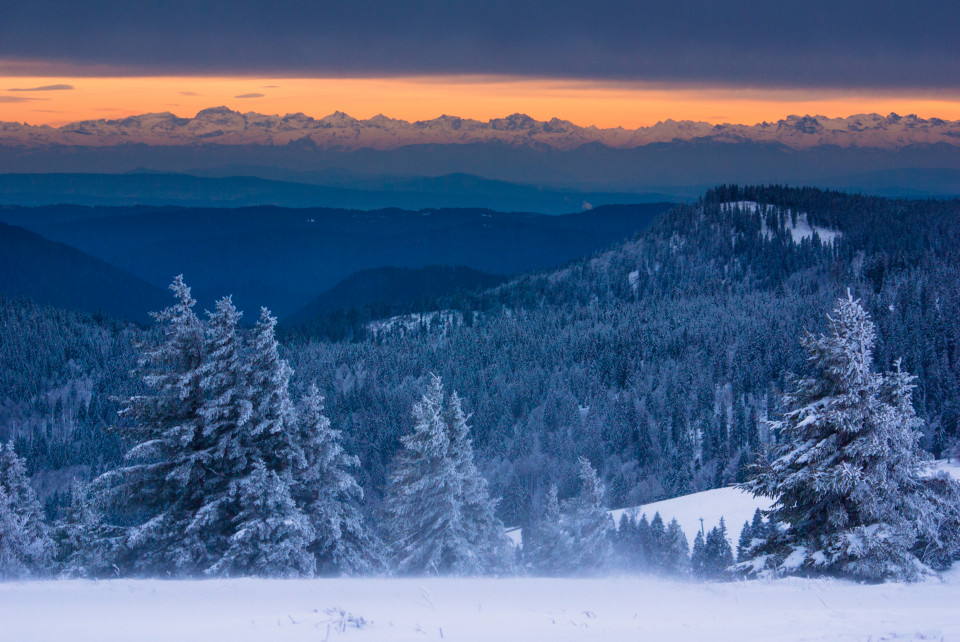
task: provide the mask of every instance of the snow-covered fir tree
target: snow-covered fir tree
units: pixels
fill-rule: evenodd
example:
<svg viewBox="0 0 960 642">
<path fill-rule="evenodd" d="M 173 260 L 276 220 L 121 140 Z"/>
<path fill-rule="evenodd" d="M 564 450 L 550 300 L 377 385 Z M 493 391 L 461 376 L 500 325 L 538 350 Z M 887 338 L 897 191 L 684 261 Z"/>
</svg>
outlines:
<svg viewBox="0 0 960 642">
<path fill-rule="evenodd" d="M 581 488 L 577 496 L 566 503 L 565 525 L 573 542 L 573 551 L 574 567 L 583 572 L 597 571 L 607 566 L 612 559 L 612 533 L 614 529 L 613 520 L 603 507 L 604 486 L 596 471 L 585 457 L 580 457 L 579 462 Z"/>
<path fill-rule="evenodd" d="M 322 574 L 363 574 L 380 570 L 384 564 L 382 546 L 365 525 L 360 509 L 363 492 L 350 471 L 357 469 L 360 463 L 358 458 L 347 453 L 341 445 L 341 432 L 332 428 L 331 423 L 324 413 L 324 402 L 317 385 L 312 385 L 303 401 L 298 430 L 305 459 L 302 468 L 298 468 L 293 489 L 294 495 L 312 524 L 315 537 L 308 548 L 315 557 L 318 572 Z"/>
<path fill-rule="evenodd" d="M 96 578 L 116 575 L 117 569 L 113 563 L 117 550 L 122 544 L 124 533 L 122 529 L 105 524 L 98 497 L 90 491 L 90 486 L 74 482 L 71 491 L 71 502 L 64 518 L 54 529 L 54 537 L 57 555 L 57 567 L 61 576 L 71 578 Z"/>
<path fill-rule="evenodd" d="M 281 357 L 275 330 L 278 321 L 265 306 L 253 331 L 250 359 L 250 383 L 251 407 L 250 438 L 268 469 L 288 475 L 305 467 L 303 445 L 298 438 L 296 411 L 289 392 L 292 370 L 287 361 Z"/>
<path fill-rule="evenodd" d="M 52 543 L 39 501 L 28 479 L 24 460 L 18 456 L 11 442 L 5 445 L 0 442 L 0 578 L 19 578 L 42 575 L 49 570 L 52 554 Z"/>
<path fill-rule="evenodd" d="M 504 526 L 494 513 L 498 502 L 490 497 L 487 481 L 476 466 L 468 422 L 469 418 L 463 411 L 461 397 L 453 390 L 445 409 L 445 422 L 450 431 L 450 456 L 454 462 L 455 474 L 460 481 L 461 517 L 467 528 L 468 547 L 475 559 L 474 564 L 477 572 L 505 571 L 508 565 L 508 549 L 510 545 L 504 533 Z"/>
<path fill-rule="evenodd" d="M 730 569 L 734 562 L 733 552 L 728 537 L 728 533 L 724 519 L 722 516 L 719 523 L 708 533 L 705 542 L 705 565 L 704 572 L 705 576 L 715 579 L 721 579 L 729 575 Z"/>
<path fill-rule="evenodd" d="M 707 561 L 706 560 L 706 544 L 704 535 L 702 530 L 698 530 L 695 538 L 691 555 L 691 571 L 695 577 L 702 578 L 706 576 Z"/>
<path fill-rule="evenodd" d="M 128 398 L 121 412 L 121 421 L 118 431 L 122 440 L 133 445 L 125 455 L 123 465 L 94 481 L 92 490 L 101 494 L 128 532 L 125 548 L 130 571 L 164 574 L 175 571 L 182 536 L 202 500 L 202 482 L 207 473 L 200 458 L 202 425 L 199 412 L 204 400 L 201 385 L 201 367 L 204 362 L 204 327 L 192 309 L 196 303 L 180 275 L 170 285 L 177 303 L 154 315 L 163 340 L 156 346 L 145 350 L 139 361 L 137 374 L 146 388 L 146 393 Z M 117 559 L 123 570 L 128 570 L 123 560 Z"/>
<path fill-rule="evenodd" d="M 755 554 L 765 556 L 762 562 L 783 572 L 824 571 L 869 580 L 914 579 L 928 572 L 928 563 L 956 553 L 956 537 L 943 529 L 949 509 L 932 487 L 925 454 L 919 448 L 921 422 L 912 406 L 913 377 L 902 371 L 897 361 L 892 372 L 883 375 L 873 372 L 874 325 L 863 307 L 847 293 L 830 316 L 830 333 L 819 336 L 808 334 L 801 339 L 816 376 L 795 380 L 785 396 L 786 416 L 776 427 L 785 445 L 776 459 L 744 487 L 775 499 L 769 518 L 785 528 L 770 528 L 766 542 Z M 936 483 L 952 489 L 956 484 L 941 478 Z"/>
<path fill-rule="evenodd" d="M 222 567 L 220 558 L 230 546 L 228 542 L 238 526 L 239 500 L 243 493 L 240 482 L 251 473 L 260 455 L 252 441 L 252 410 L 249 368 L 238 328 L 241 313 L 235 308 L 229 296 L 217 301 L 215 312 L 209 314 L 204 347 L 205 358 L 200 370 L 203 401 L 198 412 L 201 425 L 200 444 L 196 456 L 202 466 L 203 474 L 199 481 L 200 501 L 185 530 L 185 535 L 176 559 L 177 567 L 187 572 L 211 572 Z"/>
<path fill-rule="evenodd" d="M 454 452 L 455 447 L 463 447 L 464 441 L 461 435 L 467 428 L 458 397 L 452 396 L 446 404 L 442 381 L 434 375 L 425 394 L 413 409 L 415 424 L 413 432 L 402 438 L 403 449 L 398 454 L 388 493 L 388 526 L 396 568 L 403 573 L 418 574 L 429 573 L 478 574 L 498 569 L 506 558 L 506 543 L 502 527 L 493 515 L 492 502 L 486 494 L 486 486 L 470 459 L 472 452 Z M 478 506 L 482 502 L 490 503 L 489 509 Z M 452 425 L 459 417 L 464 425 Z M 477 541 L 482 536 L 494 541 Z"/>
<path fill-rule="evenodd" d="M 635 530 L 638 548 L 639 566 L 641 570 L 649 571 L 653 569 L 654 553 L 653 536 L 650 523 L 644 512 L 636 523 L 636 528 Z"/>
<path fill-rule="evenodd" d="M 640 544 L 639 529 L 636 517 L 626 510 L 618 522 L 615 534 L 615 550 L 618 560 L 618 565 L 622 568 L 629 570 L 640 570 L 643 566 L 644 560 Z"/>
<path fill-rule="evenodd" d="M 688 572 L 690 565 L 689 546 L 686 536 L 677 520 L 673 518 L 667 526 L 664 538 L 663 563 L 663 571 L 669 575 L 682 575 Z"/>
<path fill-rule="evenodd" d="M 750 520 L 747 520 L 742 527 L 737 546 L 736 555 L 737 562 L 744 562 L 748 557 L 752 548 L 753 540 L 753 532 Z"/>
<path fill-rule="evenodd" d="M 571 570 L 573 540 L 562 524 L 557 485 L 553 484 L 550 488 L 542 515 L 531 527 L 523 529 L 523 557 L 533 572 L 539 575 L 552 576 L 563 575 Z"/>
<path fill-rule="evenodd" d="M 666 540 L 666 527 L 659 512 L 656 512 L 650 522 L 648 534 L 648 542 L 649 558 L 648 569 L 654 572 L 662 572 L 666 564 L 664 557 L 665 544 Z"/>
<path fill-rule="evenodd" d="M 262 462 L 256 461 L 249 475 L 231 484 L 228 496 L 231 506 L 236 506 L 237 514 L 228 521 L 229 533 L 226 550 L 218 554 L 215 562 L 204 571 L 209 575 L 226 576 L 255 575 L 273 577 L 311 576 L 316 570 L 316 560 L 307 548 L 315 536 L 309 520 L 298 507 L 290 495 L 289 485 L 275 472 L 267 469 Z"/>
<path fill-rule="evenodd" d="M 111 517 L 126 528 L 127 538 L 116 560 L 120 569 L 154 574 L 277 575 L 311 575 L 318 569 L 363 569 L 356 548 L 369 544 L 359 524 L 360 489 L 346 471 L 356 462 L 343 454 L 337 433 L 331 432 L 318 401 L 306 404 L 304 420 L 298 418 L 289 398 L 290 366 L 280 357 L 275 335 L 275 319 L 264 309 L 248 343 L 239 327 L 240 315 L 229 297 L 220 300 L 205 325 L 194 314 L 190 291 L 179 276 L 171 286 L 178 303 L 156 315 L 164 341 L 144 354 L 138 371 L 148 393 L 130 398 L 124 407 L 122 436 L 134 444 L 123 466 L 98 478 L 93 486 L 109 504 Z"/>
<path fill-rule="evenodd" d="M 733 551 L 728 540 L 728 532 L 723 518 L 721 518 L 720 523 L 709 531 L 704 538 L 702 531 L 697 534 L 691 559 L 691 568 L 695 577 L 714 580 L 723 579 L 730 576 L 731 572 L 730 568 L 734 562 Z"/>
</svg>

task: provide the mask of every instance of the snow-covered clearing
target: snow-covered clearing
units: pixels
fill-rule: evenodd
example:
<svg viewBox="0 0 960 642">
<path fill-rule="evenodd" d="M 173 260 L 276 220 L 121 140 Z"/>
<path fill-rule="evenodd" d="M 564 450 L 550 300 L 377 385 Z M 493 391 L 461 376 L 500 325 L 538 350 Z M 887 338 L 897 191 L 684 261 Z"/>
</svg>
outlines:
<svg viewBox="0 0 960 642">
<path fill-rule="evenodd" d="M 672 641 L 960 639 L 960 572 L 953 571 L 944 578 L 913 585 L 861 585 L 842 581 L 792 579 L 703 584 L 634 577 L 598 579 L 373 579 L 168 581 L 164 580 L 56 581 L 0 584 L 0 640 L 16 642 L 65 640 L 106 642 L 111 641 L 312 640 L 402 641 L 406 640 L 505 641 L 627 641 L 668 640 Z"/>
<path fill-rule="evenodd" d="M 842 236 L 839 231 L 819 226 L 810 225 L 808 214 L 802 212 L 793 217 L 790 209 L 784 211 L 787 217 L 785 228 L 790 233 L 793 243 L 798 244 L 805 239 L 812 238 L 815 231 L 822 244 L 828 245 L 833 243 L 837 237 Z M 773 233 L 766 225 L 766 216 L 774 211 L 774 205 L 761 205 L 754 201 L 737 201 L 723 204 L 730 209 L 738 209 L 752 213 L 761 210 L 762 218 L 761 236 L 766 239 L 772 238 Z"/>
<path fill-rule="evenodd" d="M 733 545 L 737 543 L 743 523 L 752 518 L 757 508 L 768 509 L 772 502 L 766 498 L 755 498 L 750 494 L 733 487 L 726 487 L 691 494 L 634 507 L 609 511 L 617 526 L 624 512 L 635 513 L 638 518 L 645 514 L 649 522 L 658 512 L 666 525 L 673 519 L 677 519 L 686 536 L 691 547 L 696 534 L 701 528 L 701 518 L 704 530 L 708 531 L 718 524 L 722 516 L 728 529 L 728 535 Z M 506 532 L 516 546 L 522 544 L 522 529 L 511 529 Z"/>
</svg>

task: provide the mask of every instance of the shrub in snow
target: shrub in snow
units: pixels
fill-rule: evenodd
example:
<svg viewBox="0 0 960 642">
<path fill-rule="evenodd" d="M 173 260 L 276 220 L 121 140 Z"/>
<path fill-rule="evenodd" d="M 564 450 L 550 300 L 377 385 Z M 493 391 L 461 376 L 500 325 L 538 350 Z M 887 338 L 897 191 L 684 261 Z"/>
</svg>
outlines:
<svg viewBox="0 0 960 642">
<path fill-rule="evenodd" d="M 508 546 L 502 524 L 494 515 L 495 502 L 490 499 L 486 483 L 474 463 L 467 416 L 463 413 L 459 397 L 455 393 L 446 399 L 440 378 L 433 375 L 428 390 L 413 408 L 414 431 L 402 438 L 403 449 L 398 454 L 388 493 L 387 527 L 392 542 L 394 563 L 400 572 L 411 574 L 479 574 L 500 570 L 508 561 Z"/>
<path fill-rule="evenodd" d="M 770 529 L 763 544 L 754 549 L 755 556 L 743 568 L 771 567 L 788 572 L 824 571 L 867 580 L 916 579 L 957 554 L 957 533 L 950 531 L 951 520 L 956 519 L 956 484 L 944 477 L 931 476 L 926 464 L 927 457 L 919 448 L 921 421 L 915 414 L 911 400 L 914 378 L 895 364 L 893 371 L 882 375 L 872 371 L 872 354 L 875 338 L 874 325 L 858 301 L 847 294 L 830 317 L 831 333 L 819 336 L 805 335 L 801 342 L 817 375 L 795 380 L 785 396 L 786 416 L 776 427 L 784 443 L 775 460 L 743 486 L 757 495 L 766 495 L 775 499 L 769 518 L 780 526 Z"/>
<path fill-rule="evenodd" d="M 5 446 L 0 442 L 0 578 L 19 578 L 40 575 L 48 570 L 51 559 L 52 545 L 37 497 L 28 481 L 24 460 L 16 454 L 11 441 Z"/>
</svg>

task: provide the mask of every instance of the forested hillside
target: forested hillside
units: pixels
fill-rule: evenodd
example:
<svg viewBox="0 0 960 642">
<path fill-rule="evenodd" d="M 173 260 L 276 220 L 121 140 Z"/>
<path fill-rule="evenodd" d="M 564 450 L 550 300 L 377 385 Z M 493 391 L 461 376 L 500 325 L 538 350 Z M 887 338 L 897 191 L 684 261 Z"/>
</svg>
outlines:
<svg viewBox="0 0 960 642">
<path fill-rule="evenodd" d="M 446 323 L 420 323 L 399 319 L 361 340 L 336 342 L 301 336 L 289 338 L 281 350 L 293 367 L 292 396 L 300 399 L 314 382 L 320 387 L 331 424 L 343 433 L 343 449 L 360 457 L 356 478 L 365 491 L 364 511 L 378 512 L 401 436 L 412 430 L 411 410 L 434 373 L 463 399 L 479 467 L 499 502 L 498 515 L 507 524 L 524 524 L 539 515 L 554 483 L 562 500 L 579 490 L 580 456 L 594 464 L 606 488 L 604 503 L 610 507 L 638 504 L 744 479 L 745 468 L 776 439 L 765 420 L 778 417 L 788 373 L 804 374 L 808 368 L 799 340 L 804 331 L 823 331 L 827 314 L 847 288 L 862 301 L 878 327 L 875 361 L 881 371 L 902 356 L 904 369 L 920 377 L 913 401 L 926 424 L 925 447 L 936 452 L 956 443 L 960 390 L 960 204 L 956 201 L 895 201 L 807 189 L 722 187 L 709 192 L 696 204 L 673 209 L 637 238 L 562 269 L 527 275 L 477 295 L 435 304 L 449 312 Z M 2 349 L 4 388 L 2 437 L 14 436 L 33 473 L 75 466 L 82 475 L 120 457 L 117 437 L 102 428 L 116 422 L 114 396 L 132 394 L 138 384 L 129 374 L 138 354 L 131 341 L 152 341 L 154 335 L 108 322 L 8 300 L 3 302 Z M 63 456 L 50 443 L 65 451 L 104 448 L 101 454 Z"/>
</svg>

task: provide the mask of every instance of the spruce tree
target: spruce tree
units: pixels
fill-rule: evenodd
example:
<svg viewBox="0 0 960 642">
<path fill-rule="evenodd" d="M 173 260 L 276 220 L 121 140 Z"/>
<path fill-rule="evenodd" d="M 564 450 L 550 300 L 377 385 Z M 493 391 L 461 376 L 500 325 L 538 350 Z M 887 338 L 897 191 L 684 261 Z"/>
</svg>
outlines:
<svg viewBox="0 0 960 642">
<path fill-rule="evenodd" d="M 228 542 L 238 526 L 240 507 L 238 503 L 244 492 L 241 482 L 259 462 L 259 453 L 252 442 L 252 410 L 249 368 L 245 347 L 237 330 L 241 313 L 233 305 L 231 296 L 217 301 L 216 309 L 209 317 L 205 339 L 205 359 L 201 368 L 201 388 L 203 400 L 198 412 L 202 425 L 199 450 L 196 454 L 204 472 L 199 483 L 200 501 L 184 532 L 184 537 L 176 558 L 177 567 L 188 573 L 200 571 L 210 574 L 223 567 L 219 559 L 233 544 Z"/>
<path fill-rule="evenodd" d="M 315 536 L 309 520 L 300 510 L 290 495 L 289 485 L 275 472 L 267 469 L 262 462 L 256 461 L 250 474 L 231 484 L 228 494 L 229 503 L 236 506 L 237 514 L 230 519 L 226 550 L 217 553 L 215 562 L 204 570 L 207 575 L 236 576 L 251 575 L 273 577 L 292 577 L 313 575 L 316 569 L 316 560 L 307 548 Z"/>
<path fill-rule="evenodd" d="M 640 519 L 636 522 L 636 533 L 639 561 L 639 569 L 649 571 L 655 570 L 653 565 L 654 554 L 653 535 L 650 524 L 645 514 L 642 514 Z"/>
<path fill-rule="evenodd" d="M 565 524 L 573 541 L 575 568 L 583 572 L 593 572 L 605 568 L 612 559 L 612 542 L 611 535 L 614 529 L 613 520 L 603 507 L 604 486 L 590 462 L 582 456 L 579 460 L 581 489 L 576 498 L 567 503 L 567 507 Z"/>
<path fill-rule="evenodd" d="M 708 564 L 707 566 L 706 546 L 705 539 L 702 531 L 698 531 L 694 541 L 691 557 L 691 570 L 694 576 L 700 578 L 706 577 Z"/>
<path fill-rule="evenodd" d="M 902 371 L 897 361 L 892 372 L 882 375 L 873 372 L 872 356 L 876 330 L 865 309 L 847 293 L 830 316 L 830 334 L 818 336 L 807 334 L 801 341 L 816 376 L 795 380 L 783 400 L 788 411 L 778 428 L 785 445 L 772 463 L 745 486 L 748 490 L 775 498 L 770 520 L 788 525 L 787 531 L 771 527 L 766 543 L 758 552 L 767 556 L 765 561 L 782 571 L 825 571 L 867 580 L 914 579 L 928 572 L 926 561 L 943 552 L 941 541 L 954 546 L 942 530 L 944 509 L 931 489 L 925 455 L 919 448 L 921 422 L 912 406 L 913 377 Z"/>
<path fill-rule="evenodd" d="M 52 543 L 39 501 L 27 478 L 25 461 L 14 452 L 13 443 L 9 442 L 6 446 L 0 443 L 0 578 L 19 578 L 42 575 L 49 570 L 52 553 Z"/>
<path fill-rule="evenodd" d="M 423 398 L 414 407 L 415 430 L 401 439 L 403 447 L 396 459 L 388 499 L 388 527 L 393 546 L 395 565 L 400 572 L 414 574 L 477 574 L 497 569 L 505 558 L 505 538 L 502 527 L 493 515 L 493 507 L 484 508 L 478 503 L 490 501 L 486 494 L 486 487 L 472 463 L 471 452 L 454 452 L 454 448 L 464 448 L 462 435 L 467 429 L 450 421 L 463 414 L 456 396 L 446 406 L 442 380 L 434 375 Z M 490 538 L 495 541 L 478 541 L 478 538 Z"/>
<path fill-rule="evenodd" d="M 294 495 L 312 524 L 314 538 L 309 547 L 315 558 L 318 572 L 322 574 L 365 574 L 382 568 L 382 547 L 365 526 L 359 506 L 363 498 L 363 492 L 350 471 L 359 467 L 359 458 L 346 453 L 341 444 L 341 433 L 331 427 L 331 423 L 324 413 L 323 399 L 315 383 L 310 388 L 304 400 L 298 427 L 304 466 L 298 470 L 293 490 Z"/>
<path fill-rule="evenodd" d="M 737 546 L 737 562 L 744 562 L 748 557 L 752 547 L 753 537 L 753 533 L 750 521 L 748 519 L 742 527 Z"/>
<path fill-rule="evenodd" d="M 650 565 L 650 570 L 657 572 L 662 572 L 666 564 L 666 529 L 662 518 L 658 512 L 656 512 L 650 523 L 649 537 Z"/>
<path fill-rule="evenodd" d="M 277 320 L 265 306 L 253 332 L 250 359 L 250 381 L 251 405 L 250 438 L 260 458 L 269 469 L 282 475 L 289 476 L 306 466 L 302 444 L 298 438 L 296 413 L 289 391 L 292 370 L 288 362 L 280 356 L 280 351 L 275 332 Z"/>
<path fill-rule="evenodd" d="M 623 568 L 636 571 L 640 569 L 642 559 L 637 520 L 629 511 L 625 511 L 621 516 L 615 535 L 615 547 L 620 563 Z"/>
<path fill-rule="evenodd" d="M 119 468 L 104 474 L 93 483 L 93 491 L 101 494 L 121 523 L 128 526 L 126 548 L 134 570 L 161 574 L 175 571 L 180 543 L 186 528 L 201 502 L 203 482 L 208 473 L 198 454 L 203 446 L 200 408 L 203 403 L 201 368 L 204 362 L 204 328 L 192 309 L 196 303 L 182 278 L 178 275 L 171 285 L 177 303 L 153 315 L 163 339 L 156 347 L 144 350 L 136 372 L 147 391 L 127 399 L 120 413 L 119 435 L 124 442 L 132 444 Z"/>
<path fill-rule="evenodd" d="M 62 577 L 75 578 L 96 578 L 113 576 L 117 570 L 113 563 L 123 539 L 123 529 L 112 527 L 104 522 L 102 509 L 99 505 L 99 498 L 92 493 L 89 486 L 74 482 L 71 491 L 71 502 L 64 519 L 57 526 L 54 532 L 57 555 L 57 566 Z"/>
<path fill-rule="evenodd" d="M 475 573 L 505 570 L 507 565 L 507 549 L 509 545 L 505 536 L 503 523 L 495 516 L 497 501 L 490 498 L 488 484 L 476 466 L 468 422 L 469 418 L 462 409 L 462 401 L 457 392 L 452 391 L 445 410 L 445 422 L 448 427 L 450 436 L 450 456 L 453 460 L 455 473 L 460 482 L 461 517 L 466 527 L 467 544 L 475 561 L 463 566 L 463 572 Z"/>
<path fill-rule="evenodd" d="M 674 517 L 668 525 L 665 533 L 664 560 L 663 571 L 670 575 L 682 575 L 688 572 L 690 564 L 689 547 L 686 536 L 678 522 Z"/>
<path fill-rule="evenodd" d="M 728 534 L 724 520 L 721 516 L 719 525 L 713 528 L 707 535 L 704 548 L 704 563 L 703 576 L 712 579 L 722 579 L 728 576 L 730 572 L 730 568 L 734 562 L 733 552 L 728 539 Z"/>
<path fill-rule="evenodd" d="M 523 549 L 524 559 L 537 574 L 548 576 L 560 576 L 570 571 L 573 542 L 571 536 L 562 525 L 557 485 L 552 484 L 544 507 L 544 511 L 532 529 L 529 538 L 526 528 L 524 532 Z"/>
</svg>

